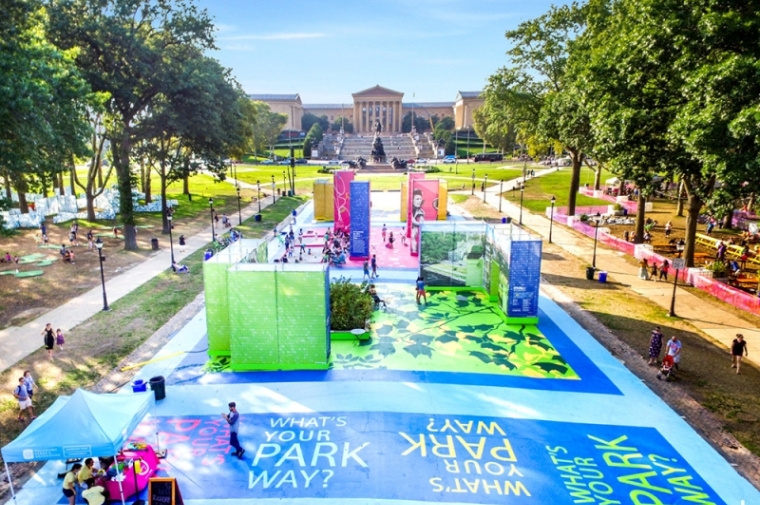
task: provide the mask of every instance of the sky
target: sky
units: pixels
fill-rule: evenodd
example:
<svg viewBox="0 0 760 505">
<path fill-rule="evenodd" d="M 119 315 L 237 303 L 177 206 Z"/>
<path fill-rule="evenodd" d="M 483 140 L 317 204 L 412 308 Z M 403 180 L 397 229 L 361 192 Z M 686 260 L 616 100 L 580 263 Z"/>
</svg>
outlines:
<svg viewBox="0 0 760 505">
<path fill-rule="evenodd" d="M 507 63 L 505 32 L 548 11 L 551 2 L 546 0 L 196 0 L 212 17 L 217 28 L 217 49 L 209 54 L 231 70 L 246 93 L 299 93 L 304 104 L 351 103 L 351 94 L 378 85 L 404 93 L 404 102 L 453 102 L 458 91 L 475 91 L 483 89 L 489 76 Z"/>
</svg>

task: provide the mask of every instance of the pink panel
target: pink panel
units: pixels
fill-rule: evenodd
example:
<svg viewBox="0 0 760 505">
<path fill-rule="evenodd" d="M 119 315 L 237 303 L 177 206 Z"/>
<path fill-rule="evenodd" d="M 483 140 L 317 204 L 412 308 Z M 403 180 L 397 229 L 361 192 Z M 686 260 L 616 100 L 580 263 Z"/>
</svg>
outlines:
<svg viewBox="0 0 760 505">
<path fill-rule="evenodd" d="M 349 170 L 334 171 L 334 231 L 343 230 L 347 232 L 350 230 L 350 182 L 354 180 L 354 172 Z"/>
<path fill-rule="evenodd" d="M 415 255 L 419 254 L 420 234 L 420 226 L 425 221 L 437 221 L 437 211 L 439 188 L 439 184 L 437 180 L 427 180 L 417 179 L 412 182 L 410 213 L 410 226 L 411 230 L 410 245 L 410 254 Z"/>
<path fill-rule="evenodd" d="M 413 204 L 412 200 L 412 196 L 413 180 L 420 180 L 425 178 L 425 172 L 407 172 L 408 181 L 407 185 L 408 189 L 407 216 L 407 220 L 406 233 L 408 238 L 411 237 L 411 231 L 412 209 Z"/>
</svg>

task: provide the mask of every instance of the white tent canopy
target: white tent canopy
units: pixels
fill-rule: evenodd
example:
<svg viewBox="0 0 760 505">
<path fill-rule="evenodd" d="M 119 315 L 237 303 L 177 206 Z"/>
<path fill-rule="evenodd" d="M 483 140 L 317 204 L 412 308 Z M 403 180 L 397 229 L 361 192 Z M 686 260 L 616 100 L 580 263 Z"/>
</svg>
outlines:
<svg viewBox="0 0 760 505">
<path fill-rule="evenodd" d="M 129 394 L 96 394 L 79 389 L 71 396 L 61 396 L 40 416 L 33 422 L 12 442 L 2 448 L 2 455 L 7 467 L 7 462 L 20 462 L 108 456 L 115 456 L 121 449 L 132 432 L 155 404 L 153 392 Z"/>
</svg>

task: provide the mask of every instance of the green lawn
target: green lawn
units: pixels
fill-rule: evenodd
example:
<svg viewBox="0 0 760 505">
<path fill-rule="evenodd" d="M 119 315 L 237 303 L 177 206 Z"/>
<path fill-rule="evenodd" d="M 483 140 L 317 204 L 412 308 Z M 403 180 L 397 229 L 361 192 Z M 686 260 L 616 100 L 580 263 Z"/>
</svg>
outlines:
<svg viewBox="0 0 760 505">
<path fill-rule="evenodd" d="M 556 207 L 567 206 L 568 201 L 571 173 L 570 168 L 564 168 L 557 172 L 533 179 L 529 179 L 526 184 L 523 199 L 523 206 L 530 211 L 542 213 L 550 206 L 550 200 L 553 195 L 556 199 Z M 592 198 L 578 194 L 576 204 L 580 206 L 608 205 L 609 201 Z M 504 193 L 504 198 L 516 203 L 520 202 L 520 191 L 509 191 Z M 585 169 L 581 175 L 581 186 L 585 185 L 587 174 Z M 613 176 L 605 170 L 602 175 L 602 181 Z M 593 185 L 593 175 L 588 183 Z"/>
</svg>

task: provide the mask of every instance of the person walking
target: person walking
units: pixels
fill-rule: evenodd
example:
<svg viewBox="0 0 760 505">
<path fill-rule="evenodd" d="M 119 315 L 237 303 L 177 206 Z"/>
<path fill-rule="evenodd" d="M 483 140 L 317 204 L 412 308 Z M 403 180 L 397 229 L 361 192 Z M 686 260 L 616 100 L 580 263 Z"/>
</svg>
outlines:
<svg viewBox="0 0 760 505">
<path fill-rule="evenodd" d="M 649 279 L 654 281 L 657 282 L 658 280 L 658 268 L 657 263 L 653 261 L 650 268 L 650 275 Z"/>
<path fill-rule="evenodd" d="M 382 229 L 381 233 L 383 242 L 386 242 L 387 230 L 386 226 L 384 223 Z"/>
<path fill-rule="evenodd" d="M 51 324 L 47 323 L 46 327 L 40 334 L 44 336 L 43 341 L 49 357 L 51 359 L 53 359 L 53 351 L 55 343 L 55 335 Z"/>
<path fill-rule="evenodd" d="M 665 233 L 665 237 L 667 238 L 671 235 L 672 229 L 672 223 L 671 221 L 667 221 L 664 228 Z"/>
<path fill-rule="evenodd" d="M 35 387 L 39 388 L 34 381 L 30 371 L 26 370 L 23 375 L 25 385 L 28 396 L 30 400 L 33 398 L 34 390 Z"/>
<path fill-rule="evenodd" d="M 36 418 L 33 409 L 32 401 L 28 394 L 24 377 L 20 377 L 18 380 L 18 386 L 14 389 L 13 394 L 18 402 L 20 410 L 19 414 L 18 421 L 23 422 L 25 421 L 24 415 L 24 411 L 27 411 L 30 417 L 30 422 Z"/>
<path fill-rule="evenodd" d="M 59 348 L 60 351 L 63 351 L 65 342 L 64 334 L 60 328 L 56 330 L 56 344 Z"/>
<path fill-rule="evenodd" d="M 363 263 L 363 282 L 366 277 L 367 280 L 371 280 L 372 278 L 370 274 L 369 265 L 369 261 L 365 259 Z"/>
<path fill-rule="evenodd" d="M 427 305 L 425 286 L 424 280 L 422 276 L 418 276 L 416 283 L 416 300 L 419 306 L 421 297 L 425 299 L 425 304 Z"/>
<path fill-rule="evenodd" d="M 675 334 L 674 334 L 668 342 L 666 347 L 667 355 L 673 357 L 674 365 L 676 370 L 680 369 L 679 368 L 679 364 L 681 359 L 682 351 L 682 343 Z"/>
<path fill-rule="evenodd" d="M 742 334 L 737 334 L 735 339 L 733 341 L 731 346 L 732 364 L 732 368 L 736 368 L 736 375 L 740 374 L 740 370 L 741 362 L 744 355 L 748 356 L 748 351 L 746 343 Z"/>
<path fill-rule="evenodd" d="M 669 281 L 668 280 L 668 273 L 670 266 L 669 262 L 666 258 L 660 268 L 659 279 L 662 280 L 664 279 L 665 282 Z"/>
<path fill-rule="evenodd" d="M 239 459 L 243 459 L 243 455 L 245 451 L 241 446 L 238 439 L 239 421 L 239 414 L 236 408 L 236 403 L 231 401 L 228 405 L 230 414 L 222 413 L 222 417 L 226 420 L 229 425 L 230 433 L 230 440 L 229 444 L 235 449 L 234 455 Z"/>
<path fill-rule="evenodd" d="M 371 268 L 372 274 L 371 278 L 375 278 L 379 277 L 378 273 L 377 272 L 377 261 L 376 254 L 373 254 L 371 258 Z"/>
<path fill-rule="evenodd" d="M 87 243 L 88 243 L 87 247 L 87 251 L 90 252 L 94 252 L 94 243 L 93 239 L 94 237 L 93 232 L 91 229 L 87 231 L 86 235 Z"/>
<path fill-rule="evenodd" d="M 648 280 L 648 263 L 646 258 L 642 258 L 639 263 L 639 278 L 643 280 Z"/>
<path fill-rule="evenodd" d="M 660 353 L 662 348 L 663 340 L 663 335 L 659 326 L 655 326 L 657 327 L 652 331 L 650 340 L 649 349 L 649 360 L 648 362 L 649 366 L 656 366 L 659 359 Z"/>
<path fill-rule="evenodd" d="M 179 250 L 181 253 L 185 252 L 186 244 L 186 237 L 183 235 L 185 234 L 181 234 L 179 238 Z"/>
</svg>

